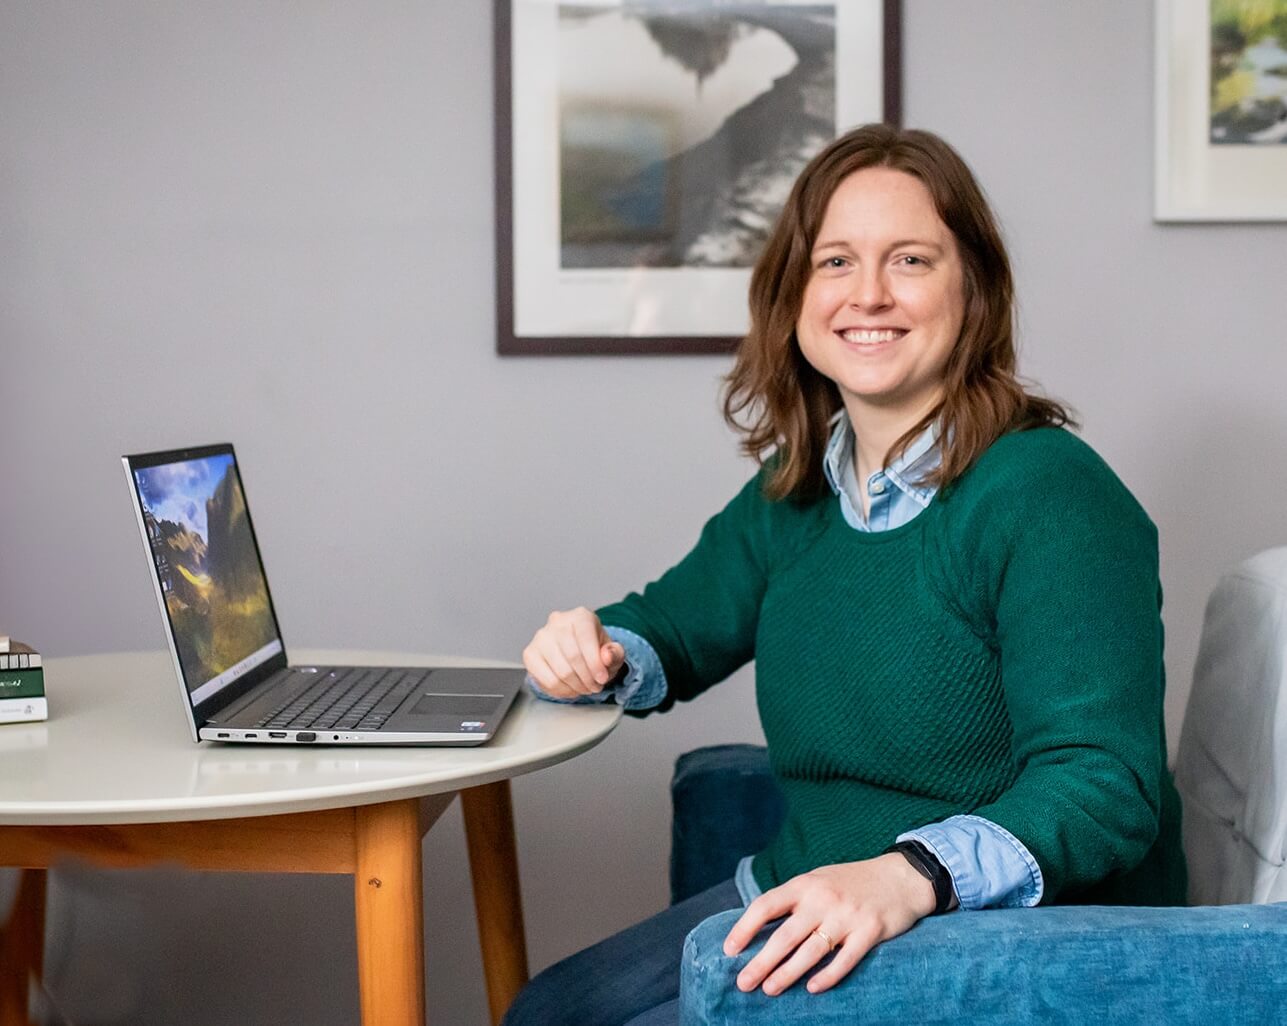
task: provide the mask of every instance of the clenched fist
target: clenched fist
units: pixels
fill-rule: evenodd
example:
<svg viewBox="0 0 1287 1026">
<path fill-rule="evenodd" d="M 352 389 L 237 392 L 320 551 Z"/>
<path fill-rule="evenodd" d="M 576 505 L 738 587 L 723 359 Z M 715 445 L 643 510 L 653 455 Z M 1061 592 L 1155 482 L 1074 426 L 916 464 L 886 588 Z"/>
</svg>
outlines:
<svg viewBox="0 0 1287 1026">
<path fill-rule="evenodd" d="M 545 626 L 538 630 L 523 652 L 524 665 L 541 689 L 550 697 L 568 699 L 599 692 L 616 677 L 624 662 L 624 648 L 618 643 L 611 641 L 597 616 L 584 606 L 572 610 L 551 612 Z"/>
</svg>

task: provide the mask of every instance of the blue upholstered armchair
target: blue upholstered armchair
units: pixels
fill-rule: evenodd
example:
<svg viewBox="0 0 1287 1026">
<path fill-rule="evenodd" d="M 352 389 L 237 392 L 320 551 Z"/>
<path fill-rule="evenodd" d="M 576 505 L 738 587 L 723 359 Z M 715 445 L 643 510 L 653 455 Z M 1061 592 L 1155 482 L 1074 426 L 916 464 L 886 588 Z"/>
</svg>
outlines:
<svg viewBox="0 0 1287 1026">
<path fill-rule="evenodd" d="M 1224 577 L 1210 599 L 1176 764 L 1176 780 L 1183 797 L 1192 907 L 1180 909 L 1119 908 L 1075 906 L 957 913 L 923 920 L 914 930 L 877 948 L 843 983 L 824 995 L 810 995 L 799 985 L 778 998 L 740 994 L 732 981 L 753 952 L 724 957 L 721 943 L 739 912 L 721 913 L 694 929 L 685 948 L 681 1005 L 683 1026 L 786 1024 L 983 1023 L 1287 1023 L 1287 807 L 1287 548 L 1261 553 Z M 671 900 L 680 900 L 730 877 L 740 857 L 763 848 L 781 823 L 784 807 L 762 747 L 726 744 L 686 753 L 677 763 L 672 789 Z"/>
</svg>

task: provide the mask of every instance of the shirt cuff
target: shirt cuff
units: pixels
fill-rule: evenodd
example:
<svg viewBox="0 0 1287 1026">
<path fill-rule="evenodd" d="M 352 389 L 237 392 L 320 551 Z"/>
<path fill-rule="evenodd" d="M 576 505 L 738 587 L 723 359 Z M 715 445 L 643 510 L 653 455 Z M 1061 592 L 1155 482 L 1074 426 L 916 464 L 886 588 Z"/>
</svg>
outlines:
<svg viewBox="0 0 1287 1026">
<path fill-rule="evenodd" d="M 762 892 L 754 877 L 753 870 L 753 855 L 746 855 L 739 861 L 734 876 L 734 881 L 744 906 L 748 906 L 752 902 L 761 896 Z"/>
<path fill-rule="evenodd" d="M 665 697 L 667 686 L 665 673 L 655 649 L 641 636 L 625 628 L 606 625 L 605 631 L 612 640 L 622 645 L 625 652 L 626 674 L 619 682 L 596 693 L 569 698 L 556 698 L 545 693 L 530 674 L 525 678 L 529 690 L 540 699 L 561 704 L 598 704 L 614 701 L 628 709 L 640 710 L 654 708 Z"/>
<path fill-rule="evenodd" d="M 668 686 L 666 676 L 659 657 L 651 644 L 641 636 L 625 628 L 605 625 L 605 631 L 610 638 L 623 646 L 626 662 L 629 668 L 625 677 L 614 689 L 617 702 L 627 709 L 642 710 L 654 708 L 664 699 Z"/>
<path fill-rule="evenodd" d="M 1008 908 L 1036 906 L 1044 894 L 1044 879 L 1036 860 L 1024 845 L 1007 830 L 985 818 L 971 815 L 959 815 L 897 836 L 897 841 L 914 840 L 928 847 L 949 871 L 960 907 L 966 910 L 977 910 L 991 907 Z"/>
</svg>

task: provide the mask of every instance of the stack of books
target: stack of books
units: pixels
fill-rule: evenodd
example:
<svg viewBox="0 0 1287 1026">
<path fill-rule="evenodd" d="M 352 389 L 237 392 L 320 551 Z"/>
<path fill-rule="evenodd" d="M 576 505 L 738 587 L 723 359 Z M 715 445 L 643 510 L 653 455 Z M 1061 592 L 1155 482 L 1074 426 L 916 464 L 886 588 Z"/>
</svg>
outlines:
<svg viewBox="0 0 1287 1026">
<path fill-rule="evenodd" d="M 8 637 L 0 636 L 0 723 L 42 721 L 48 718 L 41 656 L 28 645 L 11 641 Z"/>
</svg>

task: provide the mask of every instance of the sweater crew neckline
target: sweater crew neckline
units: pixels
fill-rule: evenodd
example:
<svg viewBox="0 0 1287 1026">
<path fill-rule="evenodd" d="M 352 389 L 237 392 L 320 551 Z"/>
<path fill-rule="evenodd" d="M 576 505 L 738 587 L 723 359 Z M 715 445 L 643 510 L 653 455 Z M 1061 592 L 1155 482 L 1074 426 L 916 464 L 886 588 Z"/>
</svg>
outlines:
<svg viewBox="0 0 1287 1026">
<path fill-rule="evenodd" d="M 930 499 L 924 510 L 909 521 L 898 526 L 878 531 L 857 531 L 846 519 L 842 507 L 833 495 L 827 495 L 826 500 L 830 507 L 827 512 L 829 530 L 838 528 L 851 538 L 854 545 L 876 545 L 887 544 L 900 540 L 915 531 L 924 529 L 933 517 L 937 516 L 940 505 L 941 488 Z"/>
</svg>

